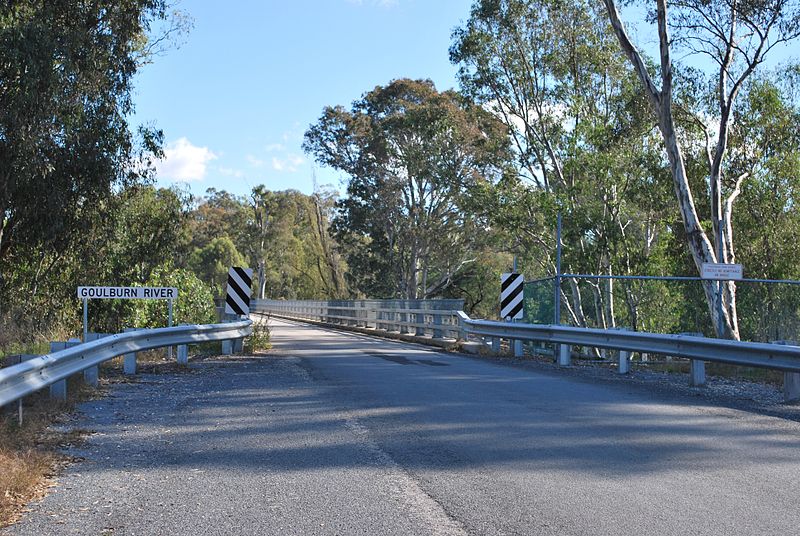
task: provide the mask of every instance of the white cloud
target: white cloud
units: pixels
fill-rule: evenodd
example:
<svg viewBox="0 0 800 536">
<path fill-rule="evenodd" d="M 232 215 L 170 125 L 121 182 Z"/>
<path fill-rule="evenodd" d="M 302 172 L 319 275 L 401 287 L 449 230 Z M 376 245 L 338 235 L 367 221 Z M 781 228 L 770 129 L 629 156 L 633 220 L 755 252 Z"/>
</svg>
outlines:
<svg viewBox="0 0 800 536">
<path fill-rule="evenodd" d="M 205 177 L 208 163 L 219 157 L 207 147 L 200 147 L 193 145 L 186 137 L 182 137 L 167 145 L 164 150 L 164 158 L 156 164 L 159 177 L 179 181 L 190 181 L 201 180 Z"/>
<path fill-rule="evenodd" d="M 280 152 L 285 150 L 285 146 L 281 143 L 274 143 L 266 146 L 265 149 L 268 153 L 276 152 Z"/>
<path fill-rule="evenodd" d="M 298 167 L 304 163 L 304 159 L 297 155 L 289 154 L 283 159 L 275 157 L 272 158 L 272 168 L 277 171 L 283 171 L 294 172 L 298 171 Z"/>
<path fill-rule="evenodd" d="M 216 169 L 221 175 L 236 178 L 240 178 L 244 177 L 244 172 L 238 169 L 223 167 L 221 166 Z"/>
<path fill-rule="evenodd" d="M 263 167 L 265 165 L 265 161 L 254 156 L 255 155 L 248 154 L 247 156 L 246 154 L 246 159 L 251 166 L 257 168 Z"/>
</svg>

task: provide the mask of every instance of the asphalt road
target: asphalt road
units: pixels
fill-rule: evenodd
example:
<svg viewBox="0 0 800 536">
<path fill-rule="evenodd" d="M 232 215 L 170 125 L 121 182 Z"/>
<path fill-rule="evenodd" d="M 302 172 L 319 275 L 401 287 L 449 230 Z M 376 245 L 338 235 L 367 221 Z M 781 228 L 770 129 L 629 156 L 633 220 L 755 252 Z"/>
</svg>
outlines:
<svg viewBox="0 0 800 536">
<path fill-rule="evenodd" d="M 273 351 L 270 356 L 201 360 L 187 373 L 142 377 L 142 382 L 114 386 L 111 396 L 85 405 L 79 425 L 96 431 L 74 455 L 85 458 L 62 474 L 53 493 L 40 503 L 9 534 L 247 534 L 272 535 L 308 534 L 443 535 L 472 534 L 676 534 L 798 534 L 800 530 L 800 423 L 728 408 L 694 404 L 685 397 L 669 398 L 623 382 L 594 382 L 574 375 L 532 371 L 393 342 L 272 321 Z"/>
</svg>

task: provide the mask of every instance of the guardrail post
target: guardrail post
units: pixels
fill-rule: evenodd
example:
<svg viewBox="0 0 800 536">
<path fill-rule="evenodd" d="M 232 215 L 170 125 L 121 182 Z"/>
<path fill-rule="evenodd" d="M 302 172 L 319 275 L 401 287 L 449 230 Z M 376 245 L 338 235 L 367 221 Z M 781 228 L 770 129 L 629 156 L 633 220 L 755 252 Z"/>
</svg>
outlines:
<svg viewBox="0 0 800 536">
<path fill-rule="evenodd" d="M 67 379 L 63 379 L 50 385 L 49 391 L 50 393 L 50 398 L 54 400 L 66 401 L 67 395 Z M 51 353 L 63 350 L 80 344 L 79 339 L 71 339 L 68 341 L 54 341 L 50 343 L 50 351 Z"/>
<path fill-rule="evenodd" d="M 630 366 L 631 352 L 623 350 L 618 351 L 618 374 L 628 374 L 630 371 Z"/>
<path fill-rule="evenodd" d="M 571 346 L 567 344 L 556 344 L 558 352 L 558 362 L 559 366 L 571 366 Z"/>
<path fill-rule="evenodd" d="M 783 386 L 784 402 L 786 403 L 795 402 L 800 400 L 800 373 L 794 372 L 784 372 L 783 377 Z M 797 341 L 785 340 L 779 340 L 775 341 L 771 341 L 772 344 L 798 346 Z"/>
<path fill-rule="evenodd" d="M 221 350 L 223 355 L 232 355 L 233 353 L 233 344 L 232 340 L 223 340 L 222 343 L 222 348 Z"/>
<path fill-rule="evenodd" d="M 700 360 L 692 359 L 690 362 L 690 371 L 691 375 L 690 380 L 690 384 L 693 386 L 706 386 L 705 362 Z"/>
<path fill-rule="evenodd" d="M 188 365 L 188 345 L 177 345 L 177 363 L 183 365 Z"/>
<path fill-rule="evenodd" d="M 499 354 L 501 350 L 501 338 L 499 337 L 493 337 L 491 342 L 492 352 L 495 354 Z"/>
<path fill-rule="evenodd" d="M 800 373 L 794 372 L 784 372 L 783 392 L 784 396 L 784 402 L 788 403 L 800 400 Z"/>
<path fill-rule="evenodd" d="M 414 332 L 415 336 L 425 336 L 426 332 L 424 327 L 425 321 L 425 313 L 421 312 L 416 314 L 416 320 L 415 322 L 417 325 Z M 418 310 L 422 310 L 424 306 L 424 302 L 420 301 L 413 301 L 413 306 Z"/>
<path fill-rule="evenodd" d="M 95 366 L 84 370 L 83 377 L 85 383 L 93 387 L 97 387 L 99 383 L 99 366 Z M 86 342 L 97 340 L 104 337 L 109 336 L 109 334 L 95 333 L 87 333 L 87 337 Z"/>
<path fill-rule="evenodd" d="M 50 398 L 54 400 L 65 401 L 67 394 L 67 385 L 66 378 L 50 385 L 49 392 L 50 390 Z M 67 348 L 67 343 L 62 341 L 54 341 L 50 343 L 50 353 L 56 352 Z"/>
<path fill-rule="evenodd" d="M 701 387 L 706 385 L 705 361 L 694 359 L 690 359 L 690 385 Z M 684 332 L 679 335 L 697 337 L 702 337 L 704 334 L 697 332 Z"/>
<path fill-rule="evenodd" d="M 237 354 L 239 354 L 243 353 L 243 338 L 236 338 L 238 339 L 233 339 L 233 352 Z"/>
<path fill-rule="evenodd" d="M 137 352 L 125 353 L 123 359 L 123 375 L 135 375 L 137 367 Z M 139 328 L 126 328 L 123 332 L 131 332 L 139 330 Z"/>
</svg>

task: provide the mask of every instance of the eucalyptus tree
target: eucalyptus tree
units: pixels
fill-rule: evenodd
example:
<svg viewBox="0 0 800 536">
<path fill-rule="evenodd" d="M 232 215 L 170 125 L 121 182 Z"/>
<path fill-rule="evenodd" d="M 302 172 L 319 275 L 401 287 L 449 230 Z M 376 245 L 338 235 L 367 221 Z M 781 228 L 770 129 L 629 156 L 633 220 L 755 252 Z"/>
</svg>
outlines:
<svg viewBox="0 0 800 536">
<path fill-rule="evenodd" d="M 796 0 L 681 0 L 673 2 L 657 0 L 647 15 L 657 28 L 659 61 L 657 70 L 651 69 L 645 56 L 630 37 L 615 0 L 604 0 L 608 17 L 624 54 L 634 68 L 657 122 L 669 163 L 689 250 L 698 269 L 705 263 L 731 263 L 736 261 L 733 220 L 734 206 L 751 172 L 733 173 L 728 160 L 733 114 L 737 100 L 751 78 L 773 49 L 797 39 L 800 34 L 800 6 Z M 686 111 L 699 126 L 705 142 L 705 173 L 708 186 L 711 228 L 705 228 L 697 208 L 686 157 L 689 151 L 686 132 L 681 130 L 677 116 Z M 707 70 L 694 70 L 695 75 L 705 75 L 713 89 L 715 105 L 709 115 L 707 110 L 681 110 L 676 98 L 678 83 L 673 59 L 675 55 L 707 63 Z M 739 339 L 735 283 L 716 284 L 707 280 L 703 286 L 717 336 Z"/>
<path fill-rule="evenodd" d="M 340 201 L 332 229 L 345 250 L 352 287 L 367 295 L 415 299 L 441 295 L 468 266 L 476 261 L 476 245 L 486 234 L 484 222 L 465 209 L 470 193 L 484 182 L 496 181 L 503 172 L 507 157 L 505 127 L 486 111 L 468 102 L 454 91 L 438 92 L 431 81 L 400 79 L 368 92 L 348 110 L 341 106 L 325 108 L 319 120 L 306 132 L 304 148 L 321 163 L 348 174 L 347 197 Z"/>
<path fill-rule="evenodd" d="M 663 168 L 658 160 L 650 122 L 644 113 L 646 102 L 635 90 L 633 73 L 619 53 L 603 8 L 587 0 L 476 0 L 466 24 L 454 32 L 450 59 L 459 66 L 459 80 L 465 93 L 488 108 L 508 126 L 517 159 L 517 177 L 504 181 L 498 189 L 494 222 L 508 233 L 512 250 L 536 264 L 537 276 L 554 272 L 554 225 L 557 211 L 565 215 L 565 266 L 572 272 L 628 273 L 646 270 L 653 244 L 669 233 L 664 203 L 638 204 L 657 197 L 663 189 Z M 610 280 L 605 289 L 591 281 L 595 321 L 602 326 L 615 325 L 614 288 Z M 587 325 L 584 298 L 575 280 L 570 280 L 570 289 L 562 289 L 562 301 L 575 324 Z M 624 289 L 630 316 L 635 317 L 637 300 L 629 286 Z"/>
<path fill-rule="evenodd" d="M 161 132 L 141 129 L 139 139 L 130 130 L 127 119 L 132 109 L 132 82 L 151 22 L 165 16 L 166 3 L 162 0 L 67 1 L 29 0 L 9 0 L 0 4 L 0 288 L 4 287 L 10 272 L 10 256 L 16 252 L 25 257 L 30 250 L 56 259 L 68 249 L 91 215 L 116 189 L 139 181 L 151 171 L 143 154 L 158 154 L 161 146 Z"/>
</svg>

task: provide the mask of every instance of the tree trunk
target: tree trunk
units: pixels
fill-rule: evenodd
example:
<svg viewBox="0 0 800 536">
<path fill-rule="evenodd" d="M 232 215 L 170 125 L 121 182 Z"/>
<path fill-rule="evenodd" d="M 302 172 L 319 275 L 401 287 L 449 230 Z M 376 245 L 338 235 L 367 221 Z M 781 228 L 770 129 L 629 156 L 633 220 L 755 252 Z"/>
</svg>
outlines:
<svg viewBox="0 0 800 536">
<path fill-rule="evenodd" d="M 660 67 L 662 86 L 660 91 L 655 85 L 640 54 L 631 41 L 620 18 L 614 0 L 605 0 L 611 24 L 625 53 L 633 65 L 636 72 L 645 88 L 646 95 L 656 115 L 669 161 L 675 192 L 687 238 L 687 244 L 698 272 L 702 270 L 702 263 L 716 263 L 718 260 L 711 243 L 700 222 L 689 183 L 680 146 L 677 139 L 671 105 L 672 101 L 672 68 L 670 54 L 670 42 L 667 25 L 667 0 L 657 0 L 657 14 L 660 49 Z M 736 316 L 734 303 L 724 300 L 736 294 L 721 293 L 716 282 L 703 280 L 703 288 L 715 332 L 720 338 L 739 339 L 738 327 L 733 320 Z"/>
</svg>

